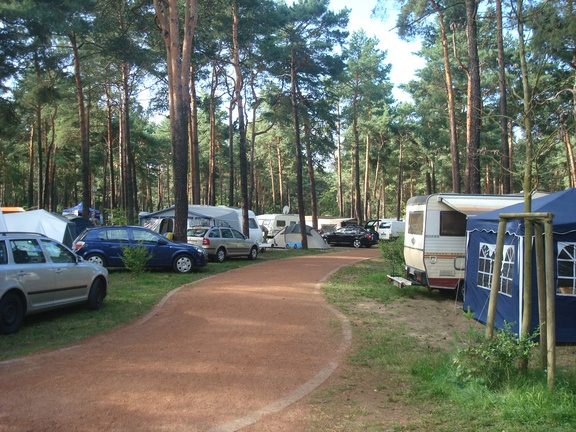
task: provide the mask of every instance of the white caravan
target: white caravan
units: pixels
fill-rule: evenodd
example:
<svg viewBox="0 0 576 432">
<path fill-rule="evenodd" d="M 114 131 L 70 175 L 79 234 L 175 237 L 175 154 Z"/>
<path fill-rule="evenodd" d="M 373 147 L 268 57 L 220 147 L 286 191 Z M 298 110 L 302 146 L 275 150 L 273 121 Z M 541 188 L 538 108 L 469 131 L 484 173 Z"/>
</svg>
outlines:
<svg viewBox="0 0 576 432">
<path fill-rule="evenodd" d="M 473 195 L 451 194 L 434 194 L 426 196 L 416 196 L 409 199 L 406 206 L 406 219 L 404 245 L 405 277 L 389 276 L 390 280 L 400 287 L 408 285 L 423 285 L 430 288 L 455 290 L 460 288 L 464 278 L 466 241 L 466 230 L 467 216 L 498 209 L 523 201 L 523 195 Z"/>
<path fill-rule="evenodd" d="M 257 216 L 258 221 L 260 225 L 267 229 L 268 233 L 268 238 L 273 238 L 277 234 L 283 229 L 288 226 L 299 223 L 299 215 L 291 214 L 263 214 Z"/>
</svg>

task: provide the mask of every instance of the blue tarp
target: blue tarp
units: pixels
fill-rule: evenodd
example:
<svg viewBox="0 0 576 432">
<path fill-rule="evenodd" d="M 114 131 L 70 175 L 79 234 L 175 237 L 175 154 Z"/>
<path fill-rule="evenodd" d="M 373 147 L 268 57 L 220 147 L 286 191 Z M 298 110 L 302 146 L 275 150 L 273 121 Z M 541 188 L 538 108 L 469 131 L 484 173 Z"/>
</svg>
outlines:
<svg viewBox="0 0 576 432">
<path fill-rule="evenodd" d="M 524 213 L 524 207 L 521 203 L 494 211 L 470 217 L 467 224 L 468 238 L 467 244 L 465 282 L 464 310 L 470 309 L 479 321 L 486 322 L 490 290 L 478 286 L 484 272 L 480 258 L 482 247 L 484 253 L 495 245 L 500 213 Z M 506 225 L 505 247 L 513 258 L 510 275 L 511 282 L 509 294 L 499 293 L 495 321 L 496 327 L 503 328 L 505 322 L 514 324 L 512 331 L 519 333 L 519 328 L 523 301 L 521 291 L 523 260 L 524 224 L 522 220 L 510 220 Z M 532 200 L 532 212 L 549 212 L 554 214 L 553 225 L 554 241 L 555 283 L 558 278 L 558 270 L 557 259 L 559 242 L 576 243 L 576 189 L 573 188 Z M 556 295 L 556 338 L 558 342 L 576 342 L 576 295 Z M 531 329 L 536 330 L 538 323 L 538 302 L 536 281 L 535 256 L 533 262 L 533 307 Z"/>
</svg>

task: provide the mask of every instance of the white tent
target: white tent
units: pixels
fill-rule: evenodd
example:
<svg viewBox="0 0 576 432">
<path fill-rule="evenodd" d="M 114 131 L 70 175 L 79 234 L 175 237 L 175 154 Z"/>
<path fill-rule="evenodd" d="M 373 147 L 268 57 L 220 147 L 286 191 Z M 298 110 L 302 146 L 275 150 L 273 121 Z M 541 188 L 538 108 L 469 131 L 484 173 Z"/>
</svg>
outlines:
<svg viewBox="0 0 576 432">
<path fill-rule="evenodd" d="M 273 238 L 272 243 L 273 247 L 290 248 L 301 248 L 301 241 L 300 224 L 293 224 L 286 227 L 282 230 Z M 306 226 L 308 248 L 315 249 L 328 249 L 332 247 L 327 244 L 317 230 L 307 225 Z"/>
<path fill-rule="evenodd" d="M 0 232 L 4 232 L 8 231 L 8 229 L 5 222 L 4 215 L 1 209 L 0 210 Z"/>
<path fill-rule="evenodd" d="M 6 226 L 8 232 L 32 232 L 44 234 L 51 238 L 61 242 L 70 247 L 74 238 L 75 229 L 74 224 L 63 216 L 40 209 L 24 212 L 4 214 L 4 219 Z"/>
<path fill-rule="evenodd" d="M 188 205 L 188 227 L 195 226 L 211 226 L 218 225 L 229 226 L 238 230 L 242 231 L 239 220 L 238 215 L 234 209 L 223 207 L 219 207 L 204 205 Z M 139 216 L 139 224 L 154 231 L 164 234 L 166 232 L 173 232 L 173 226 L 175 214 L 175 209 L 173 206 L 151 213 L 141 213 Z"/>
</svg>

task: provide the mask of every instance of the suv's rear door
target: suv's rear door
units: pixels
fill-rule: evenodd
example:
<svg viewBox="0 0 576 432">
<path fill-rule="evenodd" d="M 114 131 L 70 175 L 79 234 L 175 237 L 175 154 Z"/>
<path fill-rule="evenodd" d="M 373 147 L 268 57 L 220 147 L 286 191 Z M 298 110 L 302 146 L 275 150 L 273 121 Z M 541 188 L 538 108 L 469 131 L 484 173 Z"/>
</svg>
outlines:
<svg viewBox="0 0 576 432">
<path fill-rule="evenodd" d="M 55 274 L 51 263 L 46 260 L 42 249 L 36 239 L 12 239 L 9 241 L 13 264 L 9 267 L 11 269 L 7 275 L 8 278 L 12 278 L 27 292 L 29 303 L 32 308 L 48 307 L 53 304 L 55 292 Z"/>
<path fill-rule="evenodd" d="M 81 301 L 88 298 L 89 285 L 87 285 L 91 280 L 92 270 L 88 267 L 77 264 L 76 256 L 63 246 L 49 239 L 42 239 L 41 243 L 46 254 L 49 258 L 54 271 L 55 279 L 55 287 L 54 304 L 72 303 Z"/>
</svg>

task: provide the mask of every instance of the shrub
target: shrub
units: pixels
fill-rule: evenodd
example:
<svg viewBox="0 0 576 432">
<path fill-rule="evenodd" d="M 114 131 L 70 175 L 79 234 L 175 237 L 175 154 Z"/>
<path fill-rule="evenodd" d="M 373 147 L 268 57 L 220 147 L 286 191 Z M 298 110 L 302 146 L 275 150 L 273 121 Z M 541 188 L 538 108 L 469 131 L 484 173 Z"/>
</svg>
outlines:
<svg viewBox="0 0 576 432">
<path fill-rule="evenodd" d="M 404 235 L 401 235 L 389 241 L 380 241 L 379 244 L 381 255 L 385 262 L 384 267 L 385 272 L 394 275 L 398 275 L 402 273 L 404 261 Z"/>
<path fill-rule="evenodd" d="M 144 272 L 148 261 L 152 256 L 152 252 L 149 252 L 147 248 L 140 244 L 137 246 L 131 246 L 133 247 L 123 246 L 121 247 L 122 253 L 121 259 L 127 269 L 136 274 L 140 274 Z"/>
<path fill-rule="evenodd" d="M 453 361 L 453 368 L 456 379 L 459 383 L 475 382 L 490 388 L 498 387 L 512 382 L 521 372 L 520 365 L 529 361 L 532 349 L 536 344 L 534 340 L 538 333 L 521 337 L 511 331 L 512 324 L 506 323 L 504 328 L 496 331 L 495 337 L 488 339 L 477 329 L 471 327 L 458 341 L 464 346 L 456 351 Z"/>
</svg>

